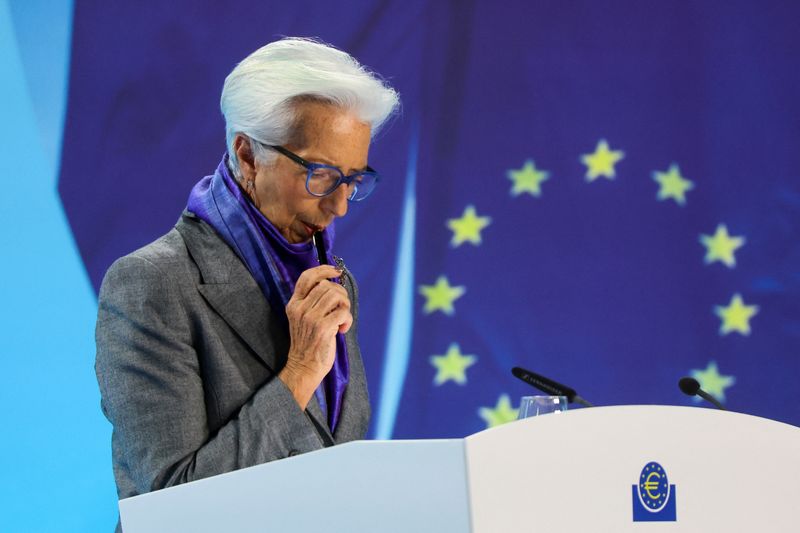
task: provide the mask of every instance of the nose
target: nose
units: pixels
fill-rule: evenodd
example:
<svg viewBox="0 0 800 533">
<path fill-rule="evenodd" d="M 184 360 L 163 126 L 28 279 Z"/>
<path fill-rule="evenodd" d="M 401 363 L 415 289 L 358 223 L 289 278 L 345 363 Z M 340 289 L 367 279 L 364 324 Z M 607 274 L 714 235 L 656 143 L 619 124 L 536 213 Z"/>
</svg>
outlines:
<svg viewBox="0 0 800 533">
<path fill-rule="evenodd" d="M 348 197 L 349 191 L 348 187 L 342 184 L 331 193 L 323 198 L 322 197 L 321 204 L 322 209 L 336 217 L 342 217 L 347 213 L 348 207 Z"/>
</svg>

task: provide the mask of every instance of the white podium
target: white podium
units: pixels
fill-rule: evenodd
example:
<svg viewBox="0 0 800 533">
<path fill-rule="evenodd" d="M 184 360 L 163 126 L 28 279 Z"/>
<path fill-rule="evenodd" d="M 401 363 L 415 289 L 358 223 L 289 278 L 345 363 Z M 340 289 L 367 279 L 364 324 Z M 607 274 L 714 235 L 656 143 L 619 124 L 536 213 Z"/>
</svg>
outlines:
<svg viewBox="0 0 800 533">
<path fill-rule="evenodd" d="M 758 417 L 700 408 L 656 406 L 623 406 L 577 410 L 515 422 L 461 439 L 404 441 L 365 441 L 351 443 L 122 500 L 120 510 L 124 533 L 185 532 L 345 532 L 349 533 L 398 532 L 468 533 L 678 531 L 705 532 L 800 531 L 800 428 Z"/>
</svg>

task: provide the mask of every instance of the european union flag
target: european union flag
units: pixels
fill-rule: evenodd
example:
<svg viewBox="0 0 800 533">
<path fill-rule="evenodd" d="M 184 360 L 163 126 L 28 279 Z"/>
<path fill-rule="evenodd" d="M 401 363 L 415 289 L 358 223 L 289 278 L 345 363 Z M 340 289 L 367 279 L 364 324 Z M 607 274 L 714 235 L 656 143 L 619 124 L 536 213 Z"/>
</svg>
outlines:
<svg viewBox="0 0 800 533">
<path fill-rule="evenodd" d="M 798 5 L 787 2 L 644 3 L 640 2 L 388 2 L 305 6 L 266 1 L 256 5 L 132 6 L 76 4 L 70 95 L 59 189 L 82 256 L 96 287 L 110 261 L 164 233 L 174 222 L 194 181 L 213 169 L 223 149 L 223 125 L 216 109 L 222 79 L 236 61 L 275 35 L 313 35 L 343 48 L 386 77 L 401 91 L 404 114 L 376 140 L 369 162 L 386 176 L 377 192 L 338 224 L 336 251 L 355 273 L 361 288 L 360 336 L 373 399 L 373 437 L 458 437 L 515 419 L 519 396 L 532 392 L 511 377 L 509 368 L 519 364 L 569 384 L 596 404 L 691 404 L 676 388 L 679 377 L 693 375 L 703 388 L 732 409 L 798 424 L 800 357 L 800 190 L 799 69 Z"/>
</svg>

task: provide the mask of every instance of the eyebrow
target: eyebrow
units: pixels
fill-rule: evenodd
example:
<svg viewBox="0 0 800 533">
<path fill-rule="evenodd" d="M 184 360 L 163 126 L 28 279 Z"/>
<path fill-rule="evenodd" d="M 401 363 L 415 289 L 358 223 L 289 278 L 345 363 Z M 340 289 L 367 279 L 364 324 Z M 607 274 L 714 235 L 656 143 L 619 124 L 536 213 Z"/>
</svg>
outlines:
<svg viewBox="0 0 800 533">
<path fill-rule="evenodd" d="M 331 159 L 324 156 L 302 156 L 305 160 L 311 163 L 320 163 L 335 167 L 341 169 L 341 167 L 335 164 Z M 356 169 L 351 168 L 346 174 L 358 173 L 367 171 L 370 165 L 364 165 L 363 167 Z M 342 169 L 343 173 L 345 171 Z"/>
</svg>

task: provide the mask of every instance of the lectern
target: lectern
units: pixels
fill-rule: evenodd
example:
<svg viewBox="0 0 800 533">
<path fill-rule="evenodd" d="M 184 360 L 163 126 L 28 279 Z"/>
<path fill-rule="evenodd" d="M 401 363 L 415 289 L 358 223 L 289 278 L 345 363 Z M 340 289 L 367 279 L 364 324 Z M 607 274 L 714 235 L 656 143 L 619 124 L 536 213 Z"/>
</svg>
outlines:
<svg viewBox="0 0 800 533">
<path fill-rule="evenodd" d="M 700 408 L 656 406 L 622 406 L 577 410 L 518 421 L 460 439 L 355 442 L 122 500 L 120 510 L 124 533 L 232 532 L 355 533 L 393 532 L 482 533 L 673 531 L 697 532 L 730 531 L 800 531 L 800 428 L 753 416 Z"/>
</svg>

